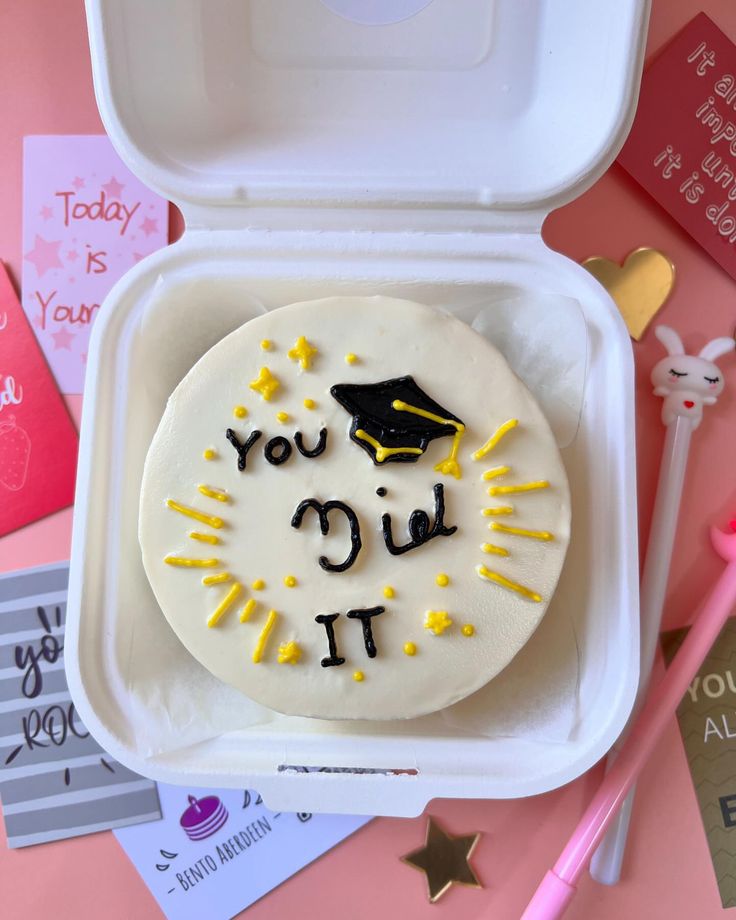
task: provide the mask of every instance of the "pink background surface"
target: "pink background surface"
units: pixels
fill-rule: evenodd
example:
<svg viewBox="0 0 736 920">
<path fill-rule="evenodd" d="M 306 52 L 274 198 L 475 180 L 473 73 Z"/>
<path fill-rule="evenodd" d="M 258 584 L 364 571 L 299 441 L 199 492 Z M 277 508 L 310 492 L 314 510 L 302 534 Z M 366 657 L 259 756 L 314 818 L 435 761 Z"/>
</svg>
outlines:
<svg viewBox="0 0 736 920">
<path fill-rule="evenodd" d="M 436 906 L 426 903 L 423 875 L 399 863 L 398 856 L 423 843 L 425 820 L 378 819 L 250 909 L 248 918 L 402 918 L 515 920 L 536 885 L 555 858 L 600 779 L 600 767 L 564 789 L 521 802 L 437 801 L 429 809 L 452 833 L 484 832 L 472 861 L 486 891 L 454 888 Z M 82 3 L 6 0 L 0 13 L 0 81 L 5 99 L 0 147 L 0 256 L 19 278 L 21 227 L 21 136 L 36 133 L 96 133 L 102 130 L 94 103 Z M 568 916 L 573 920 L 686 920 L 712 920 L 723 913 L 677 726 L 673 720 L 641 780 L 623 882 L 611 890 L 584 879 Z M 621 261 L 635 247 L 647 245 L 662 249 L 677 265 L 677 288 L 661 316 L 681 332 L 687 343 L 698 348 L 711 337 L 730 333 L 736 324 L 736 285 L 615 165 L 586 195 L 548 218 L 544 234 L 550 245 L 578 260 L 598 253 Z M 0 874 L 4 915 L 35 920 L 53 912 L 59 920 L 105 915 L 106 920 L 160 917 L 157 905 L 109 832 L 18 851 L 6 850 L 0 838 Z M 733 459 L 736 442 L 736 360 L 723 359 L 728 388 L 694 440 L 673 568 L 665 621 L 667 627 L 686 623 L 720 566 L 705 544 L 706 526 L 736 511 Z M 652 398 L 646 374 L 662 352 L 650 333 L 636 346 L 641 530 L 645 539 L 664 430 L 659 422 L 659 401 Z M 0 540 L 0 570 L 68 558 L 72 512 L 65 511 Z M 648 48 L 655 50 L 702 8 L 736 42 L 736 11 L 731 0 L 655 0 Z M 81 401 L 72 397 L 69 402 L 77 420 Z"/>
</svg>

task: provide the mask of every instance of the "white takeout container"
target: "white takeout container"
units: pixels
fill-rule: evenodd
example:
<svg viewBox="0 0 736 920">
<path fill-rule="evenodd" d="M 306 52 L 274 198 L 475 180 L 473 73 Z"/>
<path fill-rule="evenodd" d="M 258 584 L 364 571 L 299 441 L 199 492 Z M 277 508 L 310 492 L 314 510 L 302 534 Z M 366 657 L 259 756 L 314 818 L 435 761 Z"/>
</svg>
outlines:
<svg viewBox="0 0 736 920">
<path fill-rule="evenodd" d="M 97 317 L 90 347 L 83 414 L 67 620 L 66 665 L 72 695 L 82 719 L 105 749 L 132 769 L 159 780 L 195 786 L 256 787 L 274 809 L 401 815 L 417 815 L 433 797 L 519 797 L 550 790 L 577 777 L 606 753 L 627 720 L 638 681 L 638 572 L 634 450 L 633 365 L 628 333 L 610 298 L 583 268 L 545 246 L 539 233 L 545 215 L 592 184 L 613 160 L 631 124 L 642 63 L 648 7 L 646 0 L 432 0 L 125 0 L 86 0 L 97 101 L 107 130 L 122 159 L 146 184 L 179 205 L 187 223 L 183 239 L 140 263 L 116 284 Z M 579 300 L 590 334 L 588 380 L 579 435 L 563 453 L 573 493 L 573 539 L 563 575 L 566 602 L 578 645 L 578 715 L 573 733 L 561 744 L 521 735 L 486 737 L 452 729 L 437 716 L 394 723 L 333 723 L 285 717 L 165 753 L 150 754 L 136 746 L 135 711 L 119 673 L 130 610 L 161 617 L 143 572 L 137 540 L 138 493 L 145 454 L 169 394 L 196 359 L 261 305 L 269 309 L 294 301 L 337 294 L 382 294 L 455 307 L 538 288 Z M 380 769 L 397 773 L 293 772 L 287 765 Z M 529 673 L 528 694 L 545 693 Z"/>
</svg>

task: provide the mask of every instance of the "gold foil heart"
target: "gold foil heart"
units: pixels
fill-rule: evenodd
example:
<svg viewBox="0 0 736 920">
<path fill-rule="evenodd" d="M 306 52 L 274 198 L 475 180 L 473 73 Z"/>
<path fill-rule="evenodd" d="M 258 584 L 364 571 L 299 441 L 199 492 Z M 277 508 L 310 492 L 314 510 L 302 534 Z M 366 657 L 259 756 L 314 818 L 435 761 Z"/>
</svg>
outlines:
<svg viewBox="0 0 736 920">
<path fill-rule="evenodd" d="M 642 247 L 629 254 L 622 265 L 606 258 L 597 256 L 586 259 L 582 264 L 607 290 L 617 305 L 625 321 L 631 337 L 638 342 L 654 317 L 668 299 L 675 282 L 675 267 L 664 254 L 652 248 Z"/>
</svg>

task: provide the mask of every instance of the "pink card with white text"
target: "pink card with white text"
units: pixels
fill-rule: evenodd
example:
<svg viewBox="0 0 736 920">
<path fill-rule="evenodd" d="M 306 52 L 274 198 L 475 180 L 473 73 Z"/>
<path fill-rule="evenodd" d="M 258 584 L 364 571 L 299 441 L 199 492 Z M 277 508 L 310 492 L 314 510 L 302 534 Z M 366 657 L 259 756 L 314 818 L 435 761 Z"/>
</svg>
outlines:
<svg viewBox="0 0 736 920">
<path fill-rule="evenodd" d="M 114 283 L 137 262 L 168 242 L 168 203 L 145 187 L 122 163 L 105 134 L 86 136 L 31 136 L 24 138 L 23 190 L 23 243 L 22 304 L 62 393 L 82 393 L 90 331 L 102 302 Z"/>
</svg>

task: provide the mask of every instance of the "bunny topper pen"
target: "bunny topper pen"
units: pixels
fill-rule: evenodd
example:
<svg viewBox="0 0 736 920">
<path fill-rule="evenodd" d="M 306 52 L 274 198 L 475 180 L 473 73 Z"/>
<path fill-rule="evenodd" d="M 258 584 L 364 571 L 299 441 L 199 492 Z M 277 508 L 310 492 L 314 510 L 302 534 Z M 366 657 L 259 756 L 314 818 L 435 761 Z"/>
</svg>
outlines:
<svg viewBox="0 0 736 920">
<path fill-rule="evenodd" d="M 639 689 L 629 722 L 609 755 L 607 764 L 610 768 L 641 705 L 648 686 L 655 655 L 671 560 L 691 437 L 702 421 L 703 407 L 715 404 L 724 387 L 723 375 L 714 361 L 735 348 L 734 339 L 725 337 L 712 340 L 696 355 L 687 355 L 678 333 L 666 326 L 658 326 L 654 333 L 669 353 L 655 365 L 651 374 L 654 395 L 664 398 L 661 417 L 667 430 L 640 589 L 641 641 Z M 591 862 L 591 875 L 600 883 L 613 885 L 619 881 L 634 793 L 633 787 Z"/>
</svg>

